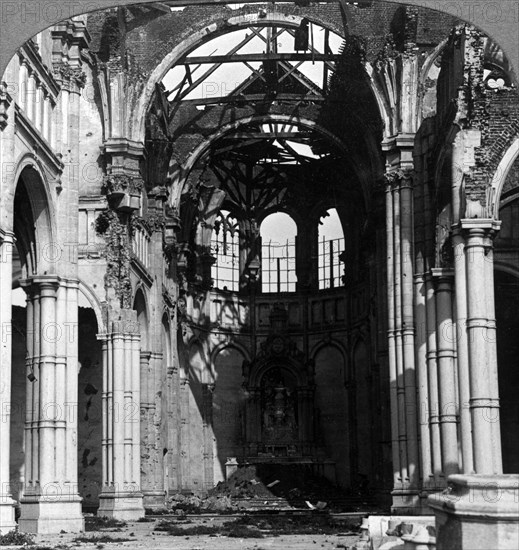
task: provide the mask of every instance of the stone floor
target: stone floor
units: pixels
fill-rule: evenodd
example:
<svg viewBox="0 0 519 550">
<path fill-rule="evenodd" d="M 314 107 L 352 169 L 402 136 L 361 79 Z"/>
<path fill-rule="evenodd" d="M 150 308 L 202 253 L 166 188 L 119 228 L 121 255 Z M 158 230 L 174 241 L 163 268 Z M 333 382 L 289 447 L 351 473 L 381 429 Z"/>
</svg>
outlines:
<svg viewBox="0 0 519 550">
<path fill-rule="evenodd" d="M 278 536 L 266 534 L 261 538 L 233 538 L 223 535 L 204 535 L 174 536 L 153 530 L 157 522 L 142 523 L 134 522 L 117 529 L 109 528 L 96 531 L 88 531 L 79 536 L 85 539 L 90 539 L 90 542 L 78 542 L 78 534 L 40 535 L 35 537 L 36 546 L 28 547 L 37 550 L 51 549 L 56 550 L 77 549 L 94 550 L 135 550 L 139 549 L 158 550 L 262 550 L 298 550 L 323 549 L 330 550 L 350 548 L 359 540 L 359 535 L 350 533 L 303 535 L 282 534 Z M 204 525 L 214 525 L 216 520 L 210 520 L 195 519 L 188 526 Z M 125 541 L 117 542 L 117 539 L 131 539 Z M 106 540 L 94 540 L 104 537 Z"/>
</svg>

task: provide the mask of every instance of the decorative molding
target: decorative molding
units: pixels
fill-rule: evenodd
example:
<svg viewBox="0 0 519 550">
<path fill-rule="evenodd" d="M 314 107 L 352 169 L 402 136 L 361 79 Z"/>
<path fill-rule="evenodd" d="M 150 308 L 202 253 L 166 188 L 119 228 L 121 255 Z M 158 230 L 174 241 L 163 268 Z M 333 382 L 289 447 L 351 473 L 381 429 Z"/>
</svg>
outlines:
<svg viewBox="0 0 519 550">
<path fill-rule="evenodd" d="M 53 73 L 56 80 L 64 86 L 71 85 L 75 85 L 79 89 L 84 87 L 87 79 L 86 73 L 79 67 L 71 66 L 62 62 L 53 64 Z"/>
<path fill-rule="evenodd" d="M 8 117 L 8 110 L 13 100 L 11 96 L 7 91 L 7 85 L 4 81 L 0 81 L 0 130 L 4 130 L 7 125 Z"/>
<path fill-rule="evenodd" d="M 34 153 L 44 157 L 40 160 L 47 166 L 53 169 L 56 174 L 61 174 L 64 168 L 64 164 L 59 156 L 53 150 L 38 130 L 34 127 L 33 123 L 29 120 L 23 110 L 15 103 L 15 129 L 17 132 L 24 131 L 31 142 L 30 144 Z"/>
</svg>

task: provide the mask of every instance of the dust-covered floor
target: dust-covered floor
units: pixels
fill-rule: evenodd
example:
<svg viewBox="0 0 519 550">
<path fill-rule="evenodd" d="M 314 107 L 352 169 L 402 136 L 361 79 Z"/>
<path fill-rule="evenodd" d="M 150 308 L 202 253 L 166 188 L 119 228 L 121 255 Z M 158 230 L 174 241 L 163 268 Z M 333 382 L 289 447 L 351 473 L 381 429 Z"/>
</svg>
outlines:
<svg viewBox="0 0 519 550">
<path fill-rule="evenodd" d="M 105 522 L 96 518 L 86 518 L 86 533 L 79 534 L 39 535 L 33 538 L 35 544 L 28 547 L 34 550 L 97 549 L 113 550 L 124 549 L 128 550 L 141 549 L 158 550 L 162 549 L 187 550 L 296 550 L 323 549 L 329 550 L 353 546 L 359 539 L 358 527 L 360 520 L 356 517 L 338 517 L 328 514 L 311 514 L 293 517 L 289 515 L 252 515 L 243 514 L 230 516 L 185 516 L 156 518 L 148 517 L 144 521 L 127 523 Z"/>
</svg>

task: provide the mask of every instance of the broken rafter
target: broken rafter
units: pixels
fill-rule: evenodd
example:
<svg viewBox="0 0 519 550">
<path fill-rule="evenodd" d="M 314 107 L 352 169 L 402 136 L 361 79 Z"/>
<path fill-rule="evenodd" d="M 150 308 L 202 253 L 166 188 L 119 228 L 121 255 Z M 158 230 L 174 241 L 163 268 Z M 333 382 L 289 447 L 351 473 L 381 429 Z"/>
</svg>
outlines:
<svg viewBox="0 0 519 550">
<path fill-rule="evenodd" d="M 195 81 L 185 90 L 180 89 L 179 94 L 177 98 L 175 98 L 176 101 L 184 99 L 187 95 L 200 85 L 204 80 L 215 72 L 221 65 L 221 63 L 217 63 L 206 71 Z M 238 44 L 231 49 L 227 54 L 227 56 L 232 56 L 240 49 L 253 39 L 254 34 L 252 34 L 247 36 Z"/>
</svg>

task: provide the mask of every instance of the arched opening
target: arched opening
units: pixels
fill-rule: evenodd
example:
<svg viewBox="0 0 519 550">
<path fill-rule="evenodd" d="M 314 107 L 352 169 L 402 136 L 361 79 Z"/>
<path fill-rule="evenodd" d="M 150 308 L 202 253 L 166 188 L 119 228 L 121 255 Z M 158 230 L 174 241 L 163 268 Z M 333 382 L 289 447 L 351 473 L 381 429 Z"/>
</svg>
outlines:
<svg viewBox="0 0 519 550">
<path fill-rule="evenodd" d="M 352 426 L 349 412 L 351 396 L 347 395 L 345 365 L 343 354 L 337 347 L 328 345 L 320 348 L 315 357 L 315 399 L 317 430 L 321 443 L 326 450 L 328 459 L 333 462 L 333 477 L 329 480 L 345 489 L 351 489 L 352 484 L 351 473 L 351 466 L 352 456 L 356 451 L 351 442 L 351 434 Z"/>
<path fill-rule="evenodd" d="M 211 243 L 212 252 L 215 259 L 212 269 L 213 286 L 218 289 L 231 291 L 235 292 L 239 290 L 240 274 L 240 244 L 239 223 L 227 210 L 220 210 L 215 222 Z"/>
<path fill-rule="evenodd" d="M 32 436 L 26 429 L 26 423 L 38 418 L 39 412 L 34 410 L 38 405 L 39 398 L 34 402 L 34 385 L 38 385 L 41 378 L 40 367 L 39 349 L 41 338 L 39 313 L 34 304 L 30 278 L 47 267 L 50 253 L 47 238 L 51 235 L 48 231 L 48 209 L 44 197 L 43 181 L 33 166 L 28 165 L 20 173 L 15 190 L 13 219 L 15 242 L 12 251 L 13 270 L 12 277 L 11 311 L 12 333 L 11 377 L 10 462 L 10 480 L 13 497 L 19 502 L 28 486 L 33 483 L 33 471 L 32 466 L 36 460 Z M 55 338 L 54 334 L 49 333 L 46 337 Z"/>
<path fill-rule="evenodd" d="M 261 243 L 261 286 L 262 292 L 269 293 L 292 292 L 296 290 L 297 277 L 296 272 L 296 248 L 297 226 L 294 220 L 287 214 L 283 212 L 277 212 L 267 216 L 261 223 L 260 229 Z"/>
<path fill-rule="evenodd" d="M 103 375 L 101 343 L 97 338 L 99 331 L 95 311 L 88 306 L 85 299 L 81 297 L 78 318 L 78 353 L 79 367 L 78 390 L 78 485 L 79 493 L 83 500 L 82 505 L 84 512 L 95 513 L 99 505 L 99 495 L 102 485 L 102 435 L 103 413 L 102 403 Z"/>
<path fill-rule="evenodd" d="M 517 267 L 517 252 L 519 245 L 519 199 L 517 187 L 519 183 L 519 160 L 516 160 L 507 174 L 500 199 L 500 218 L 502 222 L 501 228 L 495 242 L 495 256 L 496 268 L 494 272 L 495 309 L 497 332 L 497 354 L 502 454 L 504 473 L 513 473 L 519 471 L 519 442 L 515 435 L 519 427 L 519 404 L 516 396 L 519 389 L 519 373 L 516 360 L 518 352 L 517 337 L 519 326 L 519 271 Z"/>
<path fill-rule="evenodd" d="M 319 273 L 318 277 L 320 289 L 333 288 L 342 285 L 342 263 L 340 257 L 345 245 L 343 228 L 337 210 L 334 208 L 327 211 L 319 223 L 318 236 L 318 267 Z"/>
<path fill-rule="evenodd" d="M 100 12 L 67 23 L 28 44 L 8 69 L 21 88 L 14 101 L 0 89 L 0 127 L 12 124 L 1 138 L 14 150 L 32 148 L 43 169 L 27 168 L 14 201 L 15 229 L 21 248 L 13 262 L 23 278 L 43 274 L 48 308 L 55 288 L 58 311 L 76 314 L 75 283 L 84 276 L 102 304 L 102 316 L 81 304 L 78 315 L 84 341 L 79 343 L 79 417 L 89 422 L 99 396 L 100 373 L 90 355 L 99 355 L 96 322 L 106 322 L 104 357 L 118 377 L 113 391 L 105 389 L 107 419 L 113 393 L 128 401 L 140 394 L 141 432 L 131 431 L 134 462 L 124 464 L 141 483 L 148 504 L 163 497 L 162 487 L 203 493 L 224 477 L 224 456 L 335 464 L 334 478 L 343 488 L 375 486 L 395 496 L 396 507 L 425 507 L 428 450 L 425 442 L 440 422 L 427 412 L 425 420 L 412 408 L 438 390 L 433 361 L 444 361 L 449 350 L 433 348 L 440 317 L 434 317 L 435 281 L 450 271 L 451 170 L 440 171 L 446 191 L 435 195 L 432 172 L 446 136 L 437 129 L 451 125 L 467 70 L 460 60 L 466 45 L 477 83 L 471 92 L 493 92 L 485 97 L 498 124 L 513 93 L 509 66 L 493 43 L 455 20 L 425 9 L 367 3 L 324 3 L 318 7 L 283 3 L 259 9 L 218 4 L 175 11 L 167 4 Z M 93 453 L 100 436 L 98 423 L 67 428 L 67 446 L 78 436 L 80 490 L 86 506 L 94 510 L 100 461 Z M 223 410 L 241 408 L 242 375 L 248 368 L 241 355 L 270 368 L 250 391 L 245 430 L 253 435 L 241 449 L 239 413 L 229 420 Z M 46 246 L 55 225 L 57 240 L 77 242 L 76 209 L 85 243 L 99 245 L 61 262 Z M 480 170 L 483 157 L 491 168 L 498 155 L 486 157 L 486 126 L 480 137 L 470 134 L 464 166 Z M 55 388 L 75 369 L 75 350 L 68 346 L 47 353 L 68 361 L 44 381 Z M 13 320 L 30 326 L 30 303 L 17 296 L 13 303 Z M 166 306 L 176 313 L 178 347 L 172 342 L 168 317 L 159 319 Z M 22 364 L 23 332 L 13 337 L 13 363 Z M 470 217 L 486 199 L 482 182 L 477 199 L 467 202 Z M 412 327 L 424 327 L 435 337 L 420 342 Z M 124 448 L 122 433 L 115 422 L 116 450 Z M 13 424 L 14 449 L 20 446 L 20 425 Z M 489 174 L 477 173 L 468 184 L 487 181 Z M 59 440 L 48 437 L 46 449 L 58 449 Z M 12 456 L 12 469 L 21 480 L 24 474 Z M 501 257 L 509 272 L 518 259 Z M 340 254 L 345 251 L 347 276 L 343 278 Z M 331 421 L 318 426 L 317 409 Z M 95 167 L 93 178 L 84 174 L 85 163 Z M 388 437 L 390 418 L 394 418 L 393 441 Z M 40 381 L 34 361 L 28 373 Z M 80 166 L 80 176 L 63 166 Z M 46 185 L 34 185 L 41 171 Z M 113 450 L 107 434 L 106 458 Z M 345 355 L 352 367 L 346 377 Z M 64 385 L 74 394 L 70 377 Z"/>
<path fill-rule="evenodd" d="M 226 479 L 226 463 L 228 458 L 232 457 L 236 458 L 243 456 L 244 436 L 244 403 L 245 397 L 241 374 L 244 356 L 237 348 L 227 347 L 219 351 L 214 361 L 214 385 L 212 403 L 212 424 L 214 451 L 214 484 Z"/>
</svg>

